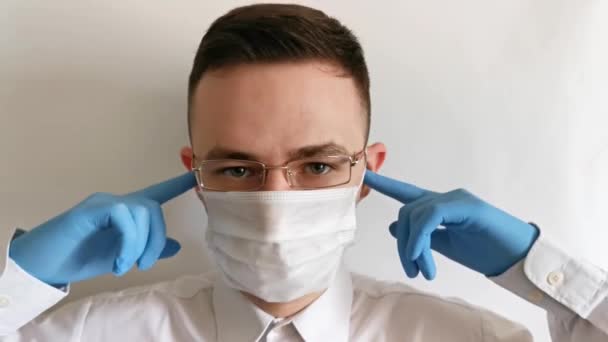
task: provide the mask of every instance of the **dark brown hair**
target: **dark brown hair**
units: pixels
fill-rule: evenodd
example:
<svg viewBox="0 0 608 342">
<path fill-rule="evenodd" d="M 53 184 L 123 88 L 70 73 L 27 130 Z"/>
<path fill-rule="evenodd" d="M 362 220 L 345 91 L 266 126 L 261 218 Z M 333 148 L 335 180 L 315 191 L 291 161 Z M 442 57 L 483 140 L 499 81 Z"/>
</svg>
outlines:
<svg viewBox="0 0 608 342">
<path fill-rule="evenodd" d="M 236 8 L 214 21 L 202 39 L 196 54 L 189 79 L 188 90 L 189 123 L 192 98 L 198 84 L 206 71 L 239 64 L 315 60 L 326 61 L 337 65 L 344 71 L 345 75 L 353 78 L 358 89 L 362 103 L 366 111 L 366 139 L 369 131 L 370 107 L 369 76 L 362 48 L 355 35 L 336 19 L 328 16 L 321 11 L 306 6 L 291 4 L 256 4 Z"/>
</svg>

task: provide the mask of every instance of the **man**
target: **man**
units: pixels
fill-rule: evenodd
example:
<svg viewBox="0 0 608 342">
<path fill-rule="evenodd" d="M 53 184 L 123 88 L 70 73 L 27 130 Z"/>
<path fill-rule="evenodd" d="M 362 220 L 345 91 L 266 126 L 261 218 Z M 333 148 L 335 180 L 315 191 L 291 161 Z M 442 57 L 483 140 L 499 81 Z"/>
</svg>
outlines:
<svg viewBox="0 0 608 342">
<path fill-rule="evenodd" d="M 376 175 L 385 160 L 386 148 L 380 143 L 367 145 L 370 116 L 369 80 L 362 49 L 348 28 L 319 11 L 298 5 L 254 5 L 236 9 L 215 21 L 203 38 L 194 61 L 189 84 L 189 117 L 191 145 L 180 153 L 186 169 L 194 171 L 129 195 L 94 194 L 72 209 L 31 230 L 3 238 L 10 252 L 0 279 L 0 331 L 3 341 L 62 340 L 332 341 L 531 341 L 526 329 L 495 314 L 461 302 L 431 296 L 402 285 L 386 284 L 349 273 L 341 264 L 343 250 L 353 241 L 355 229 L 354 205 L 374 188 L 405 203 L 391 229 L 406 273 L 413 278 L 420 272 L 429 279 L 435 274 L 431 248 L 468 267 L 493 278 L 498 283 L 548 310 L 554 341 L 605 341 L 608 337 L 607 272 L 569 258 L 539 235 L 537 228 L 503 212 L 462 190 L 442 194 L 425 190 Z M 136 266 L 147 270 L 160 258 L 174 256 L 180 244 L 166 237 L 160 204 L 192 188 L 196 190 L 208 214 L 207 243 L 219 267 L 219 276 L 185 277 L 169 282 L 91 297 L 64 306 L 49 314 L 40 314 L 66 296 L 68 284 L 112 272 L 120 276 Z"/>
</svg>

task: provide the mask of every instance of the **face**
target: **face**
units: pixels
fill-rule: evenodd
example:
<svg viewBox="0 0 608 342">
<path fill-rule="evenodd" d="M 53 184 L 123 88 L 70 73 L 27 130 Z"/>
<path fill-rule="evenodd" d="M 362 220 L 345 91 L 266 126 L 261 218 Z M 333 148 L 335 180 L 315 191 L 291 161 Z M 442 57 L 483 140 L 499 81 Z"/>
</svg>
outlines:
<svg viewBox="0 0 608 342">
<path fill-rule="evenodd" d="M 341 154 L 350 156 L 365 149 L 366 114 L 353 79 L 343 76 L 340 69 L 322 62 L 304 62 L 299 63 L 251 64 L 230 67 L 205 73 L 198 86 L 192 99 L 191 118 L 192 147 L 182 149 L 182 160 L 189 170 L 192 164 L 192 153 L 198 160 L 219 159 L 241 159 L 252 160 L 275 166 L 303 158 Z M 380 167 L 384 159 L 385 149 L 381 143 L 368 146 L 367 160 L 363 160 L 353 167 L 351 181 L 343 186 L 359 185 L 366 167 L 375 171 Z M 271 170 L 261 191 L 290 190 L 289 184 L 282 170 Z M 364 188 L 362 196 L 368 192 Z"/>
</svg>

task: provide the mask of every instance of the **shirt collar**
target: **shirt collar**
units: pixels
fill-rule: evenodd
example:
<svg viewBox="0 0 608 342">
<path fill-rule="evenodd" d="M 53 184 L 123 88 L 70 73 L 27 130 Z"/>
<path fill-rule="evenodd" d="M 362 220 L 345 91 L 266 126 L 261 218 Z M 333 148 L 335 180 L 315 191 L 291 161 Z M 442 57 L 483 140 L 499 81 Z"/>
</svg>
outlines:
<svg viewBox="0 0 608 342">
<path fill-rule="evenodd" d="M 216 320 L 218 341 L 232 342 L 233 341 L 257 341 L 264 332 L 268 325 L 272 323 L 273 317 L 260 309 L 250 302 L 238 291 L 229 287 L 219 277 L 213 286 L 212 301 Z"/>
<path fill-rule="evenodd" d="M 350 322 L 353 294 L 352 281 L 350 274 L 343 266 L 337 272 L 334 280 L 332 284 L 318 299 L 305 309 L 293 317 L 293 322 L 296 328 L 305 341 L 331 341 L 346 342 L 349 340 Z"/>
<path fill-rule="evenodd" d="M 318 299 L 305 309 L 290 319 L 305 341 L 348 341 L 350 326 L 350 318 L 353 294 L 351 274 L 342 266 L 337 272 L 332 284 Z M 218 337 L 218 341 L 257 341 L 272 322 L 274 318 L 251 303 L 238 291 L 229 287 L 218 277 L 213 289 L 212 299 L 216 317 Z"/>
</svg>

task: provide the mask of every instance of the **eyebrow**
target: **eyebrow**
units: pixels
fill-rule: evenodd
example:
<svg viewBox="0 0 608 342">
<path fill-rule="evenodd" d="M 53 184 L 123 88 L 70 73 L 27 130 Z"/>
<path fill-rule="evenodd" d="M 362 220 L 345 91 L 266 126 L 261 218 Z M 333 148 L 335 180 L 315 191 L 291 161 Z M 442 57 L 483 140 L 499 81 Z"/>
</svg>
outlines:
<svg viewBox="0 0 608 342">
<path fill-rule="evenodd" d="M 249 160 L 253 160 L 254 161 L 258 159 L 255 155 L 246 152 L 225 148 L 219 146 L 215 146 L 207 153 L 204 159 L 206 160 L 225 159 Z"/>
<path fill-rule="evenodd" d="M 298 149 L 289 153 L 289 157 L 290 161 L 299 159 L 306 158 L 321 156 L 346 155 L 351 155 L 348 151 L 344 146 L 331 142 L 326 144 L 306 146 Z"/>
<path fill-rule="evenodd" d="M 344 146 L 331 142 L 323 144 L 305 146 L 289 152 L 288 155 L 289 161 L 320 156 L 349 155 L 351 154 Z M 258 161 L 261 159 L 254 154 L 243 151 L 225 148 L 220 146 L 215 146 L 207 153 L 204 159 L 206 160 L 223 159 L 230 159 L 247 160 Z"/>
</svg>

